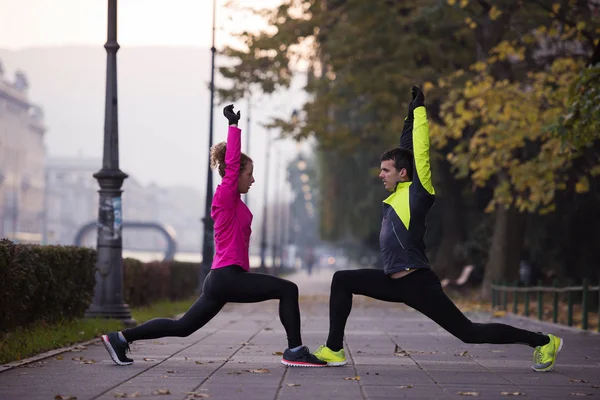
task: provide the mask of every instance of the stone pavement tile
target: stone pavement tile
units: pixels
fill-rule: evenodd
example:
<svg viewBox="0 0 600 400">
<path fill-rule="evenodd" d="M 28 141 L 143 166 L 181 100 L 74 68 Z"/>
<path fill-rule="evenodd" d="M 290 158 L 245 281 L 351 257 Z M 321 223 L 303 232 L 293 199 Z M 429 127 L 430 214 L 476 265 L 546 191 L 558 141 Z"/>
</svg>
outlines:
<svg viewBox="0 0 600 400">
<path fill-rule="evenodd" d="M 600 398 L 600 390 L 589 387 L 582 387 L 578 388 L 567 386 L 549 386 L 523 385 L 519 387 L 519 391 L 525 393 L 527 399 L 554 400 L 577 399 L 577 398 L 590 399 L 596 399 Z"/>
<path fill-rule="evenodd" d="M 375 365 L 402 366 L 415 366 L 417 365 L 414 360 L 409 357 L 387 357 L 375 356 L 360 354 L 352 354 L 352 360 L 347 360 L 357 366 L 371 366 Z"/>
<path fill-rule="evenodd" d="M 477 393 L 477 399 L 503 399 L 520 398 L 520 395 L 502 395 L 502 392 L 511 393 L 525 393 L 528 395 L 524 398 L 530 399 L 532 398 L 526 391 L 521 388 L 507 382 L 503 384 L 478 384 L 476 385 L 464 383 L 444 384 L 441 385 L 446 392 L 448 397 L 454 399 L 464 399 L 472 397 L 465 393 Z"/>
<path fill-rule="evenodd" d="M 301 383 L 300 386 L 289 386 L 300 384 L 295 380 L 286 380 L 281 387 L 277 400 L 363 400 L 363 396 L 359 384 L 355 381 L 333 381 L 320 379 L 305 383 Z"/>
<path fill-rule="evenodd" d="M 125 393 L 129 395 L 137 392 L 141 398 L 153 397 L 165 400 L 172 400 L 185 398 L 185 393 L 191 391 L 198 386 L 200 382 L 200 378 L 194 379 L 187 377 L 172 377 L 168 374 L 165 374 L 164 377 L 147 377 L 143 375 L 132 379 L 110 389 L 98 398 L 103 400 L 114 399 Z"/>
<path fill-rule="evenodd" d="M 356 366 L 358 374 L 361 378 L 361 382 L 365 385 L 403 385 L 426 384 L 433 383 L 433 381 L 426 371 L 416 366 L 400 366 L 378 365 L 376 364 L 367 366 L 359 365 Z"/>
<path fill-rule="evenodd" d="M 427 369 L 427 373 L 431 376 L 434 381 L 440 384 L 457 383 L 459 382 L 472 385 L 489 384 L 502 384 L 508 382 L 500 376 L 489 372 L 462 370 L 454 368 L 449 369 L 437 370 Z"/>
<path fill-rule="evenodd" d="M 86 399 L 103 392 L 125 380 L 131 379 L 136 375 L 145 372 L 149 367 L 144 365 L 134 365 L 127 367 L 120 367 L 109 361 L 99 361 L 93 364 L 83 364 L 67 359 L 59 360 L 53 359 L 48 361 L 39 368 L 31 368 L 23 367 L 4 372 L 0 376 L 0 399 L 26 399 L 41 395 L 51 398 L 59 394 L 65 396 L 75 396 L 79 399 Z"/>
<path fill-rule="evenodd" d="M 202 387 L 210 387 L 215 385 L 226 384 L 231 385 L 235 383 L 243 383 L 260 384 L 268 386 L 278 387 L 286 368 L 279 363 L 264 364 L 260 363 L 236 364 L 226 363 L 223 367 L 219 368 L 206 382 Z"/>
<path fill-rule="evenodd" d="M 421 384 L 415 384 L 410 387 L 406 387 L 410 385 L 400 385 L 378 386 L 365 385 L 363 389 L 366 395 L 369 400 L 384 400 L 407 399 L 423 400 L 444 399 L 450 398 L 446 392 L 439 386 L 433 383 L 423 383 Z"/>
</svg>

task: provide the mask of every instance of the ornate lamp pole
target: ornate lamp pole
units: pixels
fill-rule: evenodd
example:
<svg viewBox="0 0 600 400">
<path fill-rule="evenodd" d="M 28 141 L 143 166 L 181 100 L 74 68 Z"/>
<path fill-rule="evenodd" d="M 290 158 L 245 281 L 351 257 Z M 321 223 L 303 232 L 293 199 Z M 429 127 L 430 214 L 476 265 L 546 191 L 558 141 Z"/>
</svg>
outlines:
<svg viewBox="0 0 600 400">
<path fill-rule="evenodd" d="M 200 269 L 200 275 L 198 292 L 202 294 L 202 288 L 205 278 L 210 271 L 214 256 L 214 222 L 211 217 L 211 206 L 213 199 L 213 175 L 210 166 L 210 150 L 213 144 L 214 108 L 214 98 L 215 86 L 214 82 L 215 74 L 215 59 L 216 51 L 215 42 L 216 20 L 216 0 L 213 0 L 212 40 L 211 54 L 212 52 L 211 69 L 210 96 L 209 135 L 209 141 L 207 165 L 206 193 L 205 204 L 205 214 L 202 220 L 204 227 L 202 253 L 202 261 Z"/>
<path fill-rule="evenodd" d="M 120 170 L 119 165 L 118 132 L 117 69 L 116 54 L 119 49 L 119 45 L 117 41 L 117 0 L 108 0 L 108 24 L 107 41 L 104 47 L 107 52 L 107 69 L 103 159 L 102 169 L 93 175 L 98 181 L 100 187 L 99 194 L 99 204 L 97 250 L 97 262 L 96 283 L 93 301 L 86 313 L 86 317 L 98 317 L 113 318 L 123 320 L 126 325 L 135 325 L 129 307 L 123 300 L 122 247 L 122 222 L 121 189 L 123 181 L 129 176 Z"/>
</svg>

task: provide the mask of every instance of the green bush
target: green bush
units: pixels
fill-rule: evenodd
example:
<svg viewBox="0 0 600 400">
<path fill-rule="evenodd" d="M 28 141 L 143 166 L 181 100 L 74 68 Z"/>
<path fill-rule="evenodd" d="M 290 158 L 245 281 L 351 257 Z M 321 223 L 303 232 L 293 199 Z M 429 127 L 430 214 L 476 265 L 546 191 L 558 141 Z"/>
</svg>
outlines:
<svg viewBox="0 0 600 400">
<path fill-rule="evenodd" d="M 173 261 L 169 263 L 170 279 L 170 288 L 169 299 L 173 301 L 183 300 L 188 298 L 197 292 L 199 271 L 200 271 L 200 263 L 182 262 Z"/>
<path fill-rule="evenodd" d="M 90 303 L 93 294 L 96 253 L 93 249 L 77 247 L 22 245 L 13 243 L 7 240 L 0 240 L 0 313 L 3 317 L 0 321 L 0 331 L 5 331 L 37 321 L 53 322 L 81 316 Z"/>
<path fill-rule="evenodd" d="M 23 327 L 36 322 L 52 323 L 58 321 L 82 317 L 92 301 L 95 283 L 96 259 L 96 250 L 88 248 L 71 246 L 48 246 L 15 244 L 3 238 L 0 242 L 0 321 L 0 332 L 12 330 L 17 327 Z M 143 263 L 138 260 L 128 258 L 123 260 L 123 289 L 124 301 L 132 307 L 147 306 L 158 301 L 187 299 L 196 294 L 199 264 L 179 262 L 157 262 Z"/>
<path fill-rule="evenodd" d="M 143 263 L 138 260 L 132 259 L 124 259 L 123 265 L 124 283 L 124 299 L 127 304 L 132 307 L 146 306 L 157 301 L 166 300 L 180 300 L 188 298 L 196 293 L 199 264 L 179 262 L 174 261 L 168 262 L 155 262 Z"/>
</svg>

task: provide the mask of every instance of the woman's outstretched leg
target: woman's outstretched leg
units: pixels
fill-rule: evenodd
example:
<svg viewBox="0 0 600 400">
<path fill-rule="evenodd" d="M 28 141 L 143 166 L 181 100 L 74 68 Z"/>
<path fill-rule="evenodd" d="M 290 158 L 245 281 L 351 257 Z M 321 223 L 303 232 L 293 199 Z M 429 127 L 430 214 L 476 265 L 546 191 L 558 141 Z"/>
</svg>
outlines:
<svg viewBox="0 0 600 400">
<path fill-rule="evenodd" d="M 194 303 L 182 317 L 178 319 L 158 318 L 153 319 L 136 327 L 119 332 L 112 332 L 102 336 L 102 340 L 109 354 L 115 363 L 119 365 L 130 365 L 134 361 L 126 355 L 129 350 L 129 343 L 140 340 L 144 340 L 160 338 L 169 336 L 176 337 L 183 337 L 188 336 L 202 327 L 214 317 L 221 310 L 226 302 L 216 299 L 210 294 L 212 285 L 211 282 L 213 277 L 209 274 L 206 279 L 203 289 L 203 293 Z"/>
</svg>

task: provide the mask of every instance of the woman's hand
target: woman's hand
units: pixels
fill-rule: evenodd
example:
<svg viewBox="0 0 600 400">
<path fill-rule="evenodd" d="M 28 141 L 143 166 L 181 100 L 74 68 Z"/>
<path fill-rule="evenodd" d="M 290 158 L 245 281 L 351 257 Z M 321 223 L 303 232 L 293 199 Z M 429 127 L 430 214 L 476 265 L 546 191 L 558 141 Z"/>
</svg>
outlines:
<svg viewBox="0 0 600 400">
<path fill-rule="evenodd" d="M 232 125 L 237 125 L 238 122 L 241 116 L 240 111 L 236 113 L 233 111 L 234 105 L 232 104 L 225 107 L 224 106 L 223 112 L 224 116 L 228 119 L 230 127 Z"/>
</svg>

